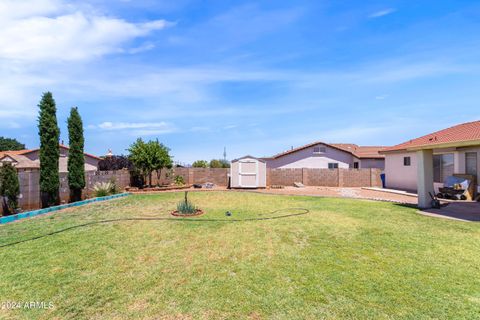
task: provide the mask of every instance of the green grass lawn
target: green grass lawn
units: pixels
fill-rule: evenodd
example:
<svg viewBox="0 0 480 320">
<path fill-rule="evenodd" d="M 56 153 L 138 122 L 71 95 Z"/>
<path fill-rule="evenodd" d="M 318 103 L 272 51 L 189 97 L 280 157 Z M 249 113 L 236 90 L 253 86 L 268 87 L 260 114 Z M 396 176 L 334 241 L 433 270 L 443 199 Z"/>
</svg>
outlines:
<svg viewBox="0 0 480 320">
<path fill-rule="evenodd" d="M 0 301 L 41 301 L 54 303 L 54 309 L 32 309 L 0 310 L 0 318 L 57 319 L 236 319 L 241 318 L 264 319 L 374 318 L 379 319 L 480 318 L 480 224 L 460 222 L 421 216 L 413 209 L 394 204 L 350 199 L 333 199 L 234 192 L 200 192 L 188 194 L 192 200 L 207 213 L 198 219 L 225 218 L 225 210 L 233 211 L 233 218 L 269 217 L 272 210 L 303 206 L 311 211 L 305 215 L 272 220 L 231 222 L 128 221 L 93 225 L 0 249 Z M 132 196 L 122 199 L 70 209 L 45 216 L 0 226 L 0 245 L 29 238 L 67 227 L 98 220 L 137 217 L 168 217 L 184 193 L 166 193 L 157 195 Z"/>
</svg>

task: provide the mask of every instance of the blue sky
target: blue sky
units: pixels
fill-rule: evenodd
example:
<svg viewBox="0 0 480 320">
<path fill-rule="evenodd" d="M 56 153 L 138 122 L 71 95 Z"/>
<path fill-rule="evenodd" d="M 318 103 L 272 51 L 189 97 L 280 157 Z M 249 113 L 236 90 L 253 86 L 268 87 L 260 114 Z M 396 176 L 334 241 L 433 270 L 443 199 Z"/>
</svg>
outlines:
<svg viewBox="0 0 480 320">
<path fill-rule="evenodd" d="M 14 137 L 32 147 L 38 146 L 36 122 L 38 102 L 43 91 L 52 91 L 56 100 L 63 139 L 67 142 L 66 119 L 71 106 L 78 106 L 84 121 L 87 151 L 103 156 L 109 148 L 119 155 L 139 136 L 145 139 L 158 139 L 170 147 L 175 160 L 183 162 L 221 157 L 225 145 L 229 159 L 248 154 L 267 156 L 314 141 L 354 143 L 365 145 L 391 145 L 458 123 L 480 119 L 478 103 L 480 96 L 480 3 L 476 1 L 249 1 L 160 1 L 146 0 L 126 1 L 0 0 L 0 135 Z"/>
</svg>

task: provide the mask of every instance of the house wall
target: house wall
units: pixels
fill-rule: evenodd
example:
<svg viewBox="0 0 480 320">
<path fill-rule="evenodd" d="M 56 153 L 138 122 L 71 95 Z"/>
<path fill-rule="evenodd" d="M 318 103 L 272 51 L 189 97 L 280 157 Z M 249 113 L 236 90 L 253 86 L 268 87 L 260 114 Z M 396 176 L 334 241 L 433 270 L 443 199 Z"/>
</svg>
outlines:
<svg viewBox="0 0 480 320">
<path fill-rule="evenodd" d="M 377 168 L 383 170 L 385 169 L 385 160 L 383 159 L 361 159 L 360 162 L 360 168 L 362 169 L 373 168 Z"/>
<path fill-rule="evenodd" d="M 395 153 L 386 155 L 385 162 L 386 188 L 389 188 L 402 190 L 417 191 L 417 160 L 415 152 L 408 152 L 406 153 Z M 433 151 L 434 155 L 449 153 L 453 153 L 454 157 L 454 172 L 460 174 L 465 174 L 465 153 L 470 152 L 477 152 L 477 186 L 480 175 L 480 147 L 469 147 L 467 148 L 462 148 L 434 149 Z M 403 157 L 410 156 L 411 158 L 411 166 L 407 167 L 403 165 Z M 435 192 L 438 192 L 438 188 L 443 186 L 443 183 L 434 183 Z M 479 193 L 480 191 L 480 187 L 477 187 Z"/>
<path fill-rule="evenodd" d="M 385 173 L 386 187 L 391 189 L 395 189 L 411 191 L 417 191 L 417 160 L 415 152 L 407 152 L 405 153 L 397 153 L 387 154 L 385 160 Z M 408 157 L 406 156 L 410 156 L 411 160 L 411 166 L 404 166 L 404 157 Z"/>
<path fill-rule="evenodd" d="M 318 144 L 308 148 L 300 150 L 296 152 L 282 156 L 276 159 L 266 159 L 267 163 L 267 168 L 323 168 L 328 169 L 328 163 L 338 163 L 338 168 L 348 168 L 353 167 L 353 156 L 347 152 L 342 151 L 322 144 Z M 326 152 L 321 154 L 314 154 L 313 149 L 317 146 L 326 147 Z"/>
<path fill-rule="evenodd" d="M 64 148 L 60 148 L 59 168 L 59 172 L 68 172 L 68 154 L 69 150 Z M 94 171 L 98 169 L 98 164 L 100 160 L 90 156 L 86 155 L 85 156 L 85 171 Z M 35 150 L 33 151 L 23 155 L 25 156 L 31 160 L 36 162 L 39 163 L 39 150 Z"/>
</svg>

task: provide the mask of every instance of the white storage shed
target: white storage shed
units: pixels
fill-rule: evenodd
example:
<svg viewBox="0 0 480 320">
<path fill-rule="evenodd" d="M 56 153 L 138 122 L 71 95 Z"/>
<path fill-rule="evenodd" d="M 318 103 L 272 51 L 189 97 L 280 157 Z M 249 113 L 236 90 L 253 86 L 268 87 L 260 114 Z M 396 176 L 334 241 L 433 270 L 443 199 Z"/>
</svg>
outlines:
<svg viewBox="0 0 480 320">
<path fill-rule="evenodd" d="M 237 159 L 231 161 L 231 188 L 266 188 L 266 162 L 263 160 L 255 157 L 249 156 L 244 156 L 244 157 Z"/>
</svg>

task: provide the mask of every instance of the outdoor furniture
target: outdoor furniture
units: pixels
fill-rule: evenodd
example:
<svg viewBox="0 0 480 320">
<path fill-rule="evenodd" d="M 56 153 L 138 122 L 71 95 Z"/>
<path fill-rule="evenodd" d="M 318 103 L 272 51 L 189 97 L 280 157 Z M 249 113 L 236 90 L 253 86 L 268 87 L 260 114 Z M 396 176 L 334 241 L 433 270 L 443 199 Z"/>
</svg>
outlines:
<svg viewBox="0 0 480 320">
<path fill-rule="evenodd" d="M 473 200 L 475 196 L 475 191 L 476 187 L 475 182 L 475 176 L 471 175 L 454 174 L 453 176 L 450 176 L 445 179 L 444 186 L 439 188 L 439 192 L 437 195 L 438 198 L 452 199 L 457 200 Z"/>
</svg>

